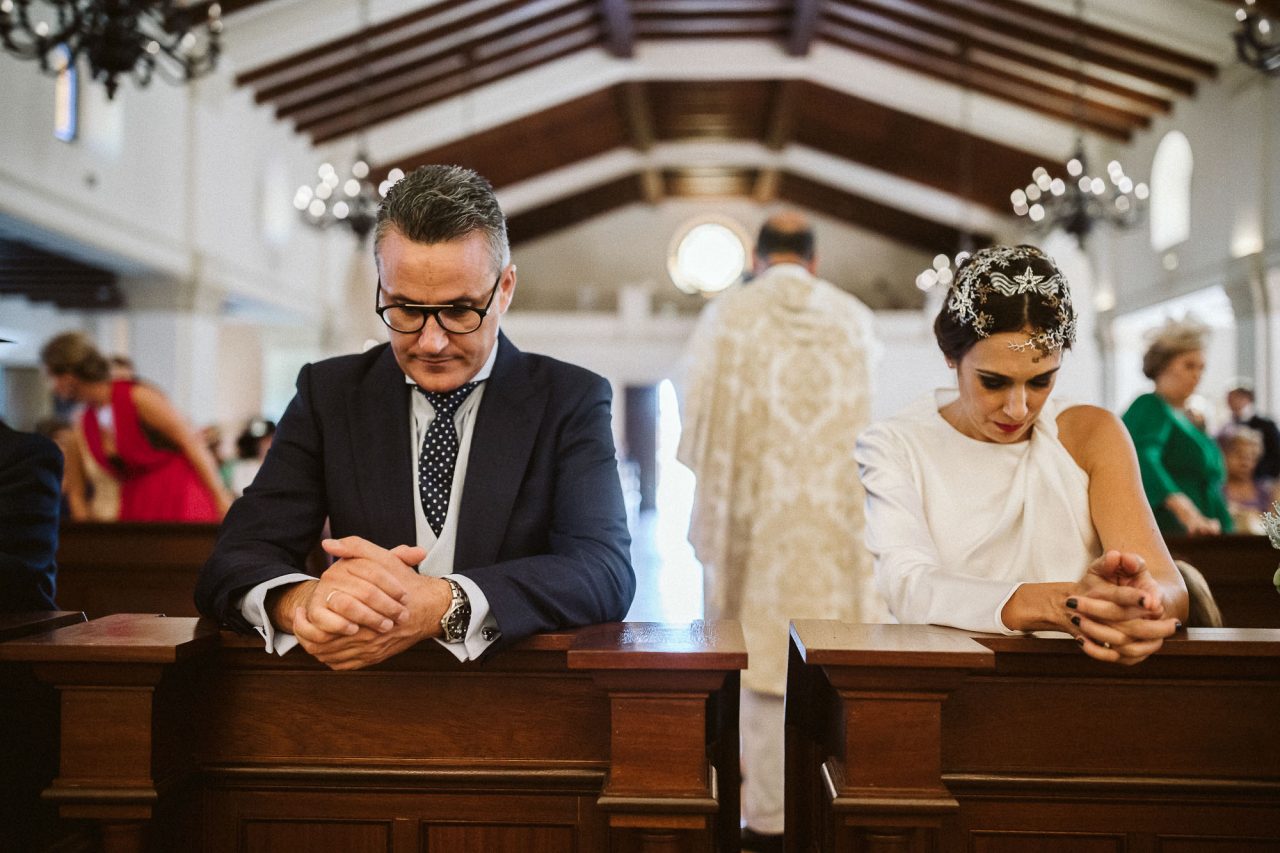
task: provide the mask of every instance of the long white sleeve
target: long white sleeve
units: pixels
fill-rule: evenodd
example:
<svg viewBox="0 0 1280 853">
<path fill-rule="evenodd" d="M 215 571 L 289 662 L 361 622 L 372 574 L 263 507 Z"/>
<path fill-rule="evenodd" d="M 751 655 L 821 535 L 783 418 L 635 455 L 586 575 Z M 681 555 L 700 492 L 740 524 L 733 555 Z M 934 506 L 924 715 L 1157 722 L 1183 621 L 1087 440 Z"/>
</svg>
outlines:
<svg viewBox="0 0 1280 853">
<path fill-rule="evenodd" d="M 895 617 L 902 623 L 945 625 L 969 630 L 1009 634 L 1020 633 L 1006 628 L 1000 619 L 1000 611 L 1021 582 L 990 578 L 945 569 L 925 513 L 920 481 L 906 447 L 883 422 L 866 429 L 858 439 L 855 455 L 866 494 L 866 544 L 874 556 L 877 583 Z M 965 506 L 957 505 L 954 512 L 965 513 Z"/>
</svg>

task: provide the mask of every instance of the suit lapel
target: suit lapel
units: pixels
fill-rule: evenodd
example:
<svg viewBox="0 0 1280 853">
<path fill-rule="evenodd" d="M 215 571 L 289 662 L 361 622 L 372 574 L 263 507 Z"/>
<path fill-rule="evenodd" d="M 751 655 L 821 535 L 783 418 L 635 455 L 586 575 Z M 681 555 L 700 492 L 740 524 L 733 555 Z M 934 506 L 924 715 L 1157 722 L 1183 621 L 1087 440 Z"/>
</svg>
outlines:
<svg viewBox="0 0 1280 853">
<path fill-rule="evenodd" d="M 409 386 L 388 345 L 373 367 L 351 393 L 348 400 L 352 433 L 350 437 L 354 463 L 352 470 L 360 505 L 366 515 L 365 529 L 373 533 L 373 541 L 385 547 L 417 543 L 412 500 L 413 477 L 410 432 Z"/>
<path fill-rule="evenodd" d="M 531 378 L 524 355 L 500 332 L 497 345 L 499 350 L 478 411 L 472 439 L 458 522 L 454 566 L 458 571 L 495 563 L 532 452 L 538 424 L 546 405 L 548 389 Z"/>
</svg>

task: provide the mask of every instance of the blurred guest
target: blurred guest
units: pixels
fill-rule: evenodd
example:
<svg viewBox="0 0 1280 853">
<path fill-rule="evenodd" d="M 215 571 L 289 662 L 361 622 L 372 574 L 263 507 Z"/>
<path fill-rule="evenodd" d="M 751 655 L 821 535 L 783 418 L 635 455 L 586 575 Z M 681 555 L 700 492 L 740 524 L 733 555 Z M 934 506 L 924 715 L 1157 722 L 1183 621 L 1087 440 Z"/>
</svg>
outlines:
<svg viewBox="0 0 1280 853">
<path fill-rule="evenodd" d="M 271 446 L 276 427 L 273 421 L 254 417 L 237 439 L 237 460 L 232 464 L 230 484 L 233 494 L 240 497 L 253 481 Z"/>
<path fill-rule="evenodd" d="M 1261 415 L 1256 411 L 1254 390 L 1250 383 L 1240 380 L 1227 393 L 1227 403 L 1232 415 L 1232 424 L 1247 427 L 1257 432 L 1262 442 L 1262 449 L 1252 478 L 1258 479 L 1280 480 L 1280 429 L 1274 420 Z"/>
<path fill-rule="evenodd" d="M 135 367 L 133 361 L 127 356 L 119 354 L 114 354 L 109 359 L 109 364 L 110 376 L 113 381 L 118 380 L 131 381 L 136 379 Z"/>
<path fill-rule="evenodd" d="M 1207 328 L 1188 321 L 1171 321 L 1155 333 L 1143 358 L 1143 374 L 1155 382 L 1154 392 L 1138 396 L 1122 417 L 1134 441 L 1144 489 L 1160 530 L 1167 535 L 1211 535 L 1232 530 L 1232 523 L 1222 491 L 1225 478 L 1223 458 L 1216 444 L 1187 416 L 1186 405 L 1199 384 L 1205 366 L 1204 353 Z"/>
<path fill-rule="evenodd" d="M 83 481 L 73 470 L 71 459 L 75 451 L 75 433 L 69 422 L 60 417 L 52 416 L 37 421 L 34 430 L 35 434 L 52 440 L 62 453 L 64 460 L 59 511 L 61 518 L 73 518 L 69 505 L 69 498 L 72 492 L 78 490 L 82 493 L 84 488 Z"/>
<path fill-rule="evenodd" d="M 1245 426 L 1233 425 L 1224 430 L 1219 439 L 1224 454 L 1227 476 L 1224 493 L 1236 532 L 1262 535 L 1266 532 L 1261 517 L 1280 496 L 1275 479 L 1255 477 L 1258 461 L 1262 457 L 1264 444 L 1262 433 Z"/>
<path fill-rule="evenodd" d="M 43 419 L 36 426 L 36 433 L 51 438 L 63 453 L 64 463 L 61 512 L 63 519 L 74 521 L 115 521 L 119 516 L 119 484 L 98 465 L 89 452 L 78 424 L 74 426 L 57 417 Z"/>
<path fill-rule="evenodd" d="M 216 464 L 200 437 L 158 389 L 142 381 L 110 379 L 109 364 L 84 334 L 69 332 L 54 337 L 42 349 L 41 358 L 51 378 L 55 395 L 87 404 L 80 422 L 90 455 L 120 483 L 121 499 L 120 521 L 218 521 L 230 504 L 231 496 L 218 475 Z"/>
</svg>

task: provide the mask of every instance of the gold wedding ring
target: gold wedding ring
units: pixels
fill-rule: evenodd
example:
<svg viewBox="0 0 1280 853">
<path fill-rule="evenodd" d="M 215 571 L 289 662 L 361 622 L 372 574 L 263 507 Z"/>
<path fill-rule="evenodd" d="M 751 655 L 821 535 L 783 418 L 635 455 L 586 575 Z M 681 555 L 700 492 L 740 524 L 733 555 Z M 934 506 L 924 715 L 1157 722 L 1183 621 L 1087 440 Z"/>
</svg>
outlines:
<svg viewBox="0 0 1280 853">
<path fill-rule="evenodd" d="M 324 601 L 324 605 L 328 606 L 332 597 L 339 591 L 337 590 L 331 590 L 327 595 Z"/>
</svg>

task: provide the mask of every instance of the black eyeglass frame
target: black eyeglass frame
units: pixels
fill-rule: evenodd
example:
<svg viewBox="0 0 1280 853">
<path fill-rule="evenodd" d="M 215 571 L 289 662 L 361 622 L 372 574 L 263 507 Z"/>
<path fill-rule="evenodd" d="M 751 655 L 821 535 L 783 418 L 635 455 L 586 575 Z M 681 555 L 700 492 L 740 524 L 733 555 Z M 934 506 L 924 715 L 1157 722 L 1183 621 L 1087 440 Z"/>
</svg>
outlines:
<svg viewBox="0 0 1280 853">
<path fill-rule="evenodd" d="M 482 308 L 458 303 L 438 304 L 397 303 L 380 306 L 381 280 L 379 276 L 375 299 L 375 312 L 386 327 L 392 331 L 403 334 L 415 334 L 421 332 L 427 323 L 428 317 L 434 318 L 438 326 L 447 334 L 471 334 L 481 329 L 505 272 L 505 267 L 499 273 L 491 289 L 488 300 Z M 479 316 L 475 327 L 464 332 L 451 329 L 442 322 L 439 315 L 443 310 L 466 310 Z M 392 308 L 416 310 L 422 322 L 415 329 L 409 330 L 399 329 L 392 326 L 385 316 L 385 312 Z"/>
</svg>

